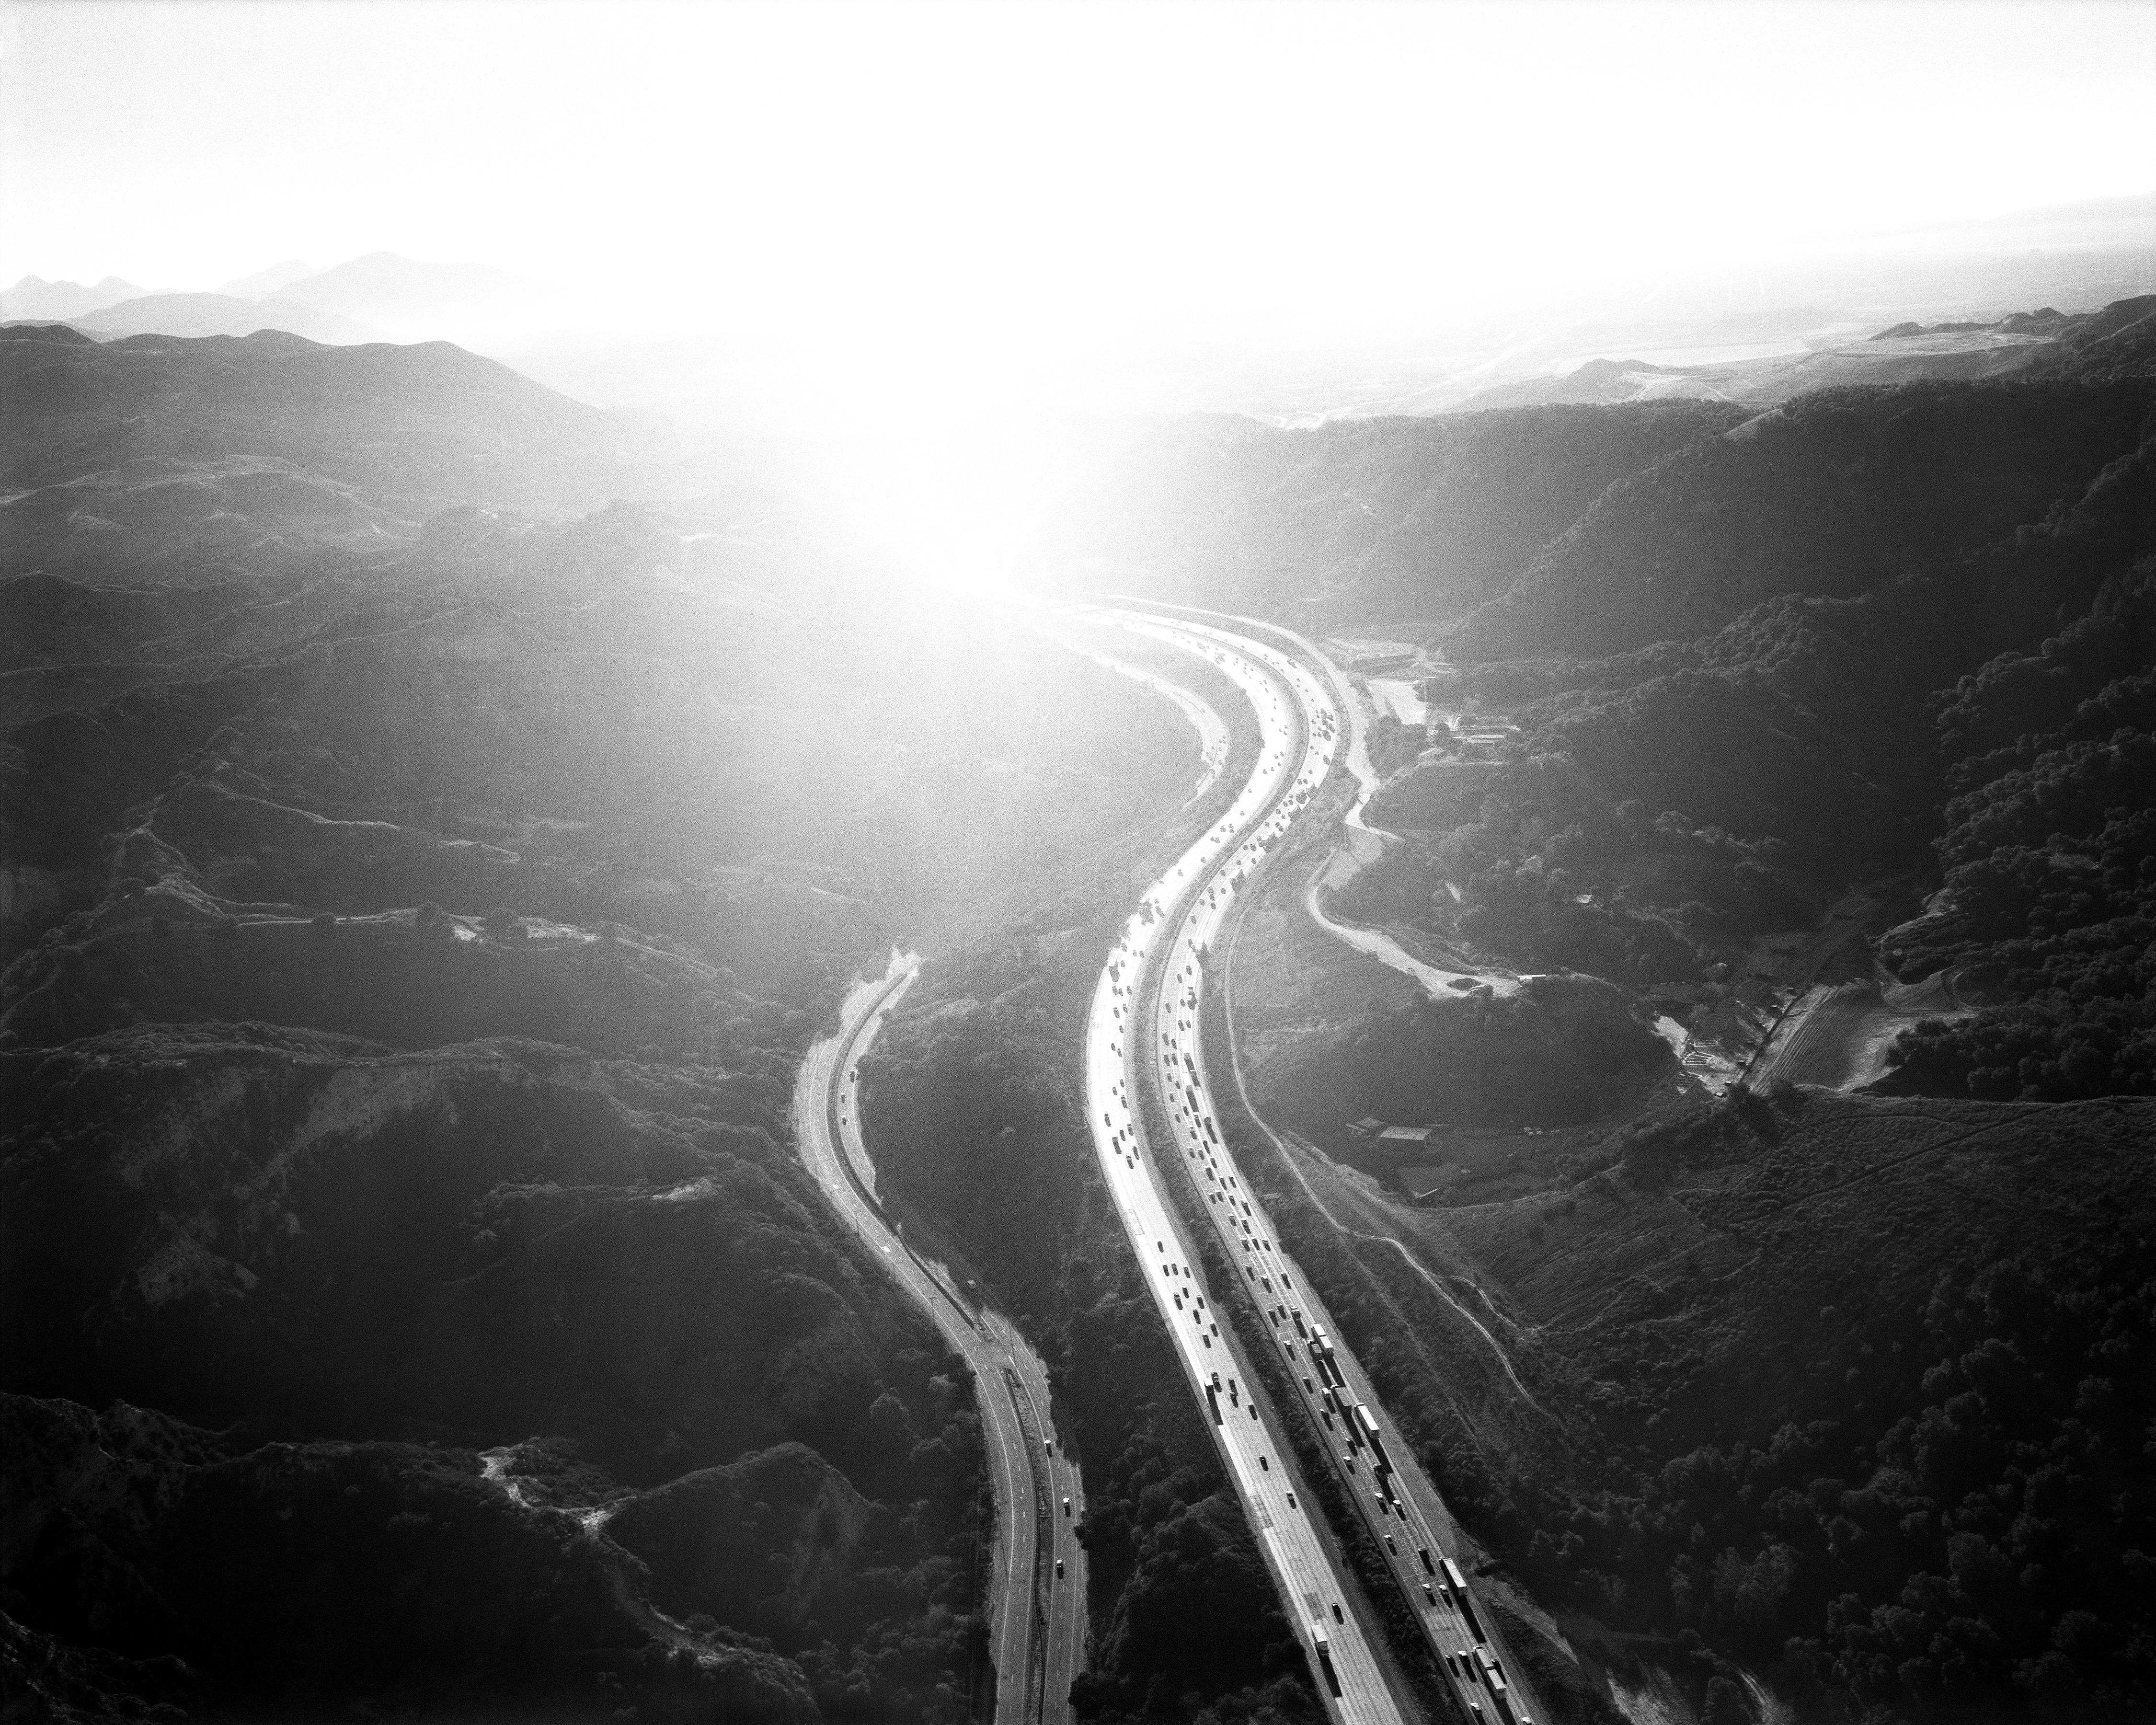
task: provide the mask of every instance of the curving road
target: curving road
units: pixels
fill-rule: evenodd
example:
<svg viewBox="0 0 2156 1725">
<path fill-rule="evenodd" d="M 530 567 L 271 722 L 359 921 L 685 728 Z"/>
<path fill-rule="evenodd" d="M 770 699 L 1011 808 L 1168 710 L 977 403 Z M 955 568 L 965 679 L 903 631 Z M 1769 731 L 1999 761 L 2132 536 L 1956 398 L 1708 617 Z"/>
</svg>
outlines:
<svg viewBox="0 0 2156 1725">
<path fill-rule="evenodd" d="M 1098 619 L 1205 656 L 1244 689 L 1258 717 L 1261 744 L 1251 774 L 1229 809 L 1146 893 L 1103 968 L 1088 1014 L 1084 1058 L 1088 1125 L 1112 1199 L 1195 1396 L 1207 1411 L 1228 1475 L 1235 1482 L 1289 1618 L 1310 1653 L 1331 1713 L 1348 1725 L 1398 1725 L 1414 1715 L 1391 1691 L 1372 1630 L 1363 1621 L 1322 1518 L 1235 1338 L 1214 1310 L 1158 1158 L 1178 1147 L 1154 1144 L 1135 1095 L 1152 1070 L 1154 1032 L 1140 1006 L 1188 904 L 1231 893 L 1260 848 L 1274 840 L 1322 778 L 1330 755 L 1290 767 L 1296 725 L 1287 694 L 1250 655 L 1207 642 L 1188 627 L 1121 611 Z M 1210 1178 L 1236 1182 L 1214 1162 Z"/>
<path fill-rule="evenodd" d="M 1101 619 L 1204 655 L 1244 688 L 1260 726 L 1260 758 L 1235 806 L 1147 894 L 1102 973 L 1087 1028 L 1088 1123 L 1135 1250 L 1161 1275 L 1147 1278 L 1199 1399 L 1226 1417 L 1214 1430 L 1284 1599 L 1333 1693 L 1327 1703 L 1343 1721 L 1391 1720 L 1413 1713 L 1388 1687 L 1371 1630 L 1348 1609 L 1337 1554 L 1301 1490 L 1291 1490 L 1275 1423 L 1283 1417 L 1306 1420 L 1386 1560 L 1463 1715 L 1531 1722 L 1540 1712 L 1473 1591 L 1445 1565 L 1460 1545 L 1455 1524 L 1405 1445 L 1396 1441 L 1374 1389 L 1297 1267 L 1280 1246 L 1270 1218 L 1220 1139 L 1199 1032 L 1204 958 L 1240 891 L 1309 804 L 1349 732 L 1353 707 L 1335 704 L 1337 670 L 1295 637 L 1327 675 L 1301 657 L 1208 623 L 1125 610 L 1100 614 Z M 1156 1159 L 1163 1150 L 1183 1158 L 1214 1233 L 1302 1392 L 1296 1408 L 1271 1409 L 1244 1370 L 1237 1384 L 1226 1363 L 1240 1357 L 1198 1291 L 1190 1249 Z M 1170 1117 L 1171 1143 L 1156 1145 L 1132 1098 L 1141 1070 Z"/>
<path fill-rule="evenodd" d="M 1039 1358 L 1004 1317 L 965 1298 L 944 1268 L 909 1248 L 879 1202 L 875 1168 L 860 1129 L 857 1078 L 860 1056 L 920 971 L 917 957 L 896 954 L 884 978 L 856 983 L 843 1003 L 839 1031 L 810 1047 L 797 1077 L 793 1114 L 803 1162 L 840 1215 L 921 1306 L 972 1370 L 997 1508 L 998 1527 L 989 1587 L 990 1652 L 997 1674 L 996 1717 L 1008 1725 L 1064 1725 L 1073 1717 L 1068 1696 L 1086 1653 L 1086 1558 L 1072 1531 L 1086 1508 L 1080 1473 L 1055 1440 L 1046 1372 Z"/>
</svg>

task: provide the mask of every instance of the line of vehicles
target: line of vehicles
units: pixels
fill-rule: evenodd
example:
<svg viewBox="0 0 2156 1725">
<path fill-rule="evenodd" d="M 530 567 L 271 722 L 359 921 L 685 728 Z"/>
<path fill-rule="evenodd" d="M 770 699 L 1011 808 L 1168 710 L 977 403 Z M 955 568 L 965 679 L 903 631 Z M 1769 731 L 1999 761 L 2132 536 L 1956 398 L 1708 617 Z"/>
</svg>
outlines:
<svg viewBox="0 0 2156 1725">
<path fill-rule="evenodd" d="M 1306 1409 L 1332 1440 L 1326 1446 L 1371 1532 L 1381 1541 L 1403 1589 L 1469 1717 L 1495 1717 L 1510 1725 L 1532 1725 L 1502 1667 L 1456 1563 L 1443 1555 L 1403 1491 L 1374 1411 L 1354 1395 L 1330 1337 L 1308 1317 L 1261 1204 L 1255 1204 L 1223 1142 L 1207 1091 L 1199 1029 L 1204 960 L 1232 908 L 1234 892 L 1256 869 L 1328 773 L 1342 731 L 1324 685 L 1298 660 L 1255 643 L 1198 624 L 1187 624 L 1218 647 L 1231 641 L 1241 655 L 1257 660 L 1304 715 L 1302 752 L 1297 771 L 1277 803 L 1194 899 L 1166 958 L 1170 968 L 1158 988 L 1153 1051 L 1158 1095 L 1179 1149 L 1215 1228 L 1304 1392 Z M 1255 1420 L 1258 1406 L 1228 1379 L 1229 1409 L 1223 1414 L 1218 1373 L 1206 1389 L 1209 1409 L 1216 1425 L 1244 1407 Z M 1311 1622 L 1312 1648 L 1328 1688 L 1338 1692 L 1332 1640 L 1320 1614 Z M 1286 763 L 1292 742 L 1269 737 L 1260 763 Z M 1281 709 L 1260 706 L 1260 724 Z M 1217 1315 L 1204 1320 L 1217 1337 Z"/>
<path fill-rule="evenodd" d="M 1166 1040 L 1157 1040 L 1141 1003 L 1157 965 L 1185 966 L 1186 905 L 1223 907 L 1323 776 L 1325 760 L 1305 761 L 1299 776 L 1291 756 L 1297 729 L 1289 696 L 1277 678 L 1250 655 L 1187 626 L 1126 612 L 1111 620 L 1206 657 L 1245 690 L 1261 727 L 1259 759 L 1231 807 L 1143 896 L 1102 969 L 1089 1019 L 1086 1076 L 1096 1149 L 1125 1228 L 1245 1506 L 1258 1543 L 1293 1619 L 1301 1624 L 1334 1715 L 1348 1725 L 1404 1725 L 1407 1717 L 1388 1681 L 1364 1623 L 1344 1607 L 1346 1588 L 1314 1510 L 1296 1491 L 1292 1459 L 1281 1455 L 1206 1287 L 1197 1276 L 1158 1160 L 1170 1147 L 1151 1143 L 1133 1095 L 1138 1077 L 1158 1066 L 1195 1019 L 1195 983 L 1159 990 Z M 1219 1137 L 1190 1127 L 1214 1158 L 1213 1202 L 1222 1209 L 1245 1203 L 1239 1175 L 1220 1163 Z M 1181 1065 L 1182 1084 L 1160 1083 L 1160 1098 L 1182 1121 L 1204 1107 L 1198 1069 Z M 1272 1287 L 1270 1242 L 1247 1245 L 1236 1260 Z"/>
<path fill-rule="evenodd" d="M 1082 1655 L 1082 1597 L 1048 1583 L 1044 1572 L 1051 1560 L 1056 1581 L 1066 1575 L 1050 1502 L 1055 1493 L 1055 1440 L 1045 1418 L 1045 1370 L 1004 1321 L 962 1297 L 937 1266 L 921 1258 L 885 1213 L 874 1188 L 875 1172 L 859 1125 L 859 1057 L 918 973 L 917 962 L 875 988 L 830 1050 L 828 1074 L 819 1082 L 816 1058 L 804 1063 L 796 1102 L 804 1154 L 839 1212 L 876 1245 L 871 1229 L 888 1235 L 881 1254 L 902 1286 L 925 1306 L 946 1335 L 973 1366 L 983 1416 L 1024 1455 L 1026 1479 L 998 1486 L 1006 1516 L 1017 1523 L 1025 1494 L 1031 1493 L 1035 1513 L 1023 1522 L 1034 1533 L 1032 1563 L 1015 1563 L 1004 1579 L 1009 1596 L 998 1613 L 999 1713 L 1044 1725 L 1070 1718 L 1068 1688 Z M 988 1387 L 998 1373 L 1006 1386 L 1007 1414 L 994 1406 Z M 1072 1512 L 1071 1497 L 1060 1499 L 1066 1527 Z M 822 1144 L 814 1127 L 819 1115 Z"/>
</svg>

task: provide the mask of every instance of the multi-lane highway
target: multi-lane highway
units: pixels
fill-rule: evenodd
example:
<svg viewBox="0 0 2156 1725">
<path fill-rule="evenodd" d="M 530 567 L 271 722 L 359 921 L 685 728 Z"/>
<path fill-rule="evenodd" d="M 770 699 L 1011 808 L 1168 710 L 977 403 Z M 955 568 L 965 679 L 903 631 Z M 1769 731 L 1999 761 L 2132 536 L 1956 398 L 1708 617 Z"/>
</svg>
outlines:
<svg viewBox="0 0 2156 1725">
<path fill-rule="evenodd" d="M 856 983 L 843 1004 L 839 1031 L 811 1047 L 797 1078 L 793 1117 L 804 1163 L 840 1214 L 930 1316 L 973 1371 L 998 1520 L 989 1587 L 990 1651 L 997 1674 L 996 1718 L 1006 1725 L 1060 1725 L 1072 1717 L 1068 1697 L 1086 1654 L 1086 1562 L 1073 1531 L 1086 1507 L 1080 1473 L 1055 1438 L 1045 1368 L 1004 1317 L 969 1300 L 942 1266 L 910 1248 L 878 1198 L 875 1169 L 861 1129 L 858 1081 L 860 1057 L 888 1014 L 919 973 L 919 960 L 901 955 L 882 978 Z"/>
<path fill-rule="evenodd" d="M 1357 1611 L 1336 1551 L 1276 1422 L 1264 1417 L 1263 1396 L 1211 1298 L 1233 1292 L 1207 1287 L 1158 1158 L 1175 1147 L 1154 1145 L 1135 1092 L 1149 1064 L 1155 1031 L 1142 1007 L 1149 976 L 1190 901 L 1231 892 L 1253 854 L 1293 817 L 1285 803 L 1296 722 L 1286 691 L 1249 655 L 1207 642 L 1193 629 L 1129 612 L 1101 619 L 1207 657 L 1243 689 L 1259 719 L 1259 758 L 1231 806 L 1146 893 L 1102 970 L 1088 1017 L 1084 1058 L 1089 1126 L 1110 1190 L 1194 1392 L 1207 1415 L 1289 1615 L 1310 1651 L 1334 1716 L 1353 1725 L 1389 1725 L 1412 1717 L 1389 1686 L 1371 1630 Z M 1293 797 L 1305 795 L 1316 779 L 1307 762 Z"/>
<path fill-rule="evenodd" d="M 1262 1204 L 1220 1137 L 1199 1034 L 1204 960 L 1235 899 L 1312 800 L 1348 732 L 1345 713 L 1328 687 L 1338 675 L 1310 649 L 1301 655 L 1195 619 L 1122 610 L 1096 618 L 1204 656 L 1244 691 L 1260 726 L 1259 758 L 1233 807 L 1146 894 L 1101 973 L 1089 1018 L 1086 1059 L 1089 1125 L 1127 1230 L 1245 1502 L 1289 1612 L 1311 1650 L 1336 1716 L 1349 1721 L 1399 1719 L 1412 1708 L 1389 1686 L 1373 1631 L 1354 1613 L 1333 1547 L 1282 1450 L 1276 1419 L 1306 1420 L 1386 1561 L 1463 1716 L 1530 1722 L 1538 1712 L 1458 1566 L 1456 1529 L 1306 1279 L 1281 1248 Z M 1217 1307 L 1222 1296 L 1250 1299 L 1300 1392 L 1297 1405 L 1276 1410 L 1249 1375 Z M 1240 1286 L 1208 1301 L 1158 1158 L 1181 1158 Z M 1147 1127 L 1141 1086 L 1149 1085 L 1168 1122 L 1165 1144 Z"/>
</svg>

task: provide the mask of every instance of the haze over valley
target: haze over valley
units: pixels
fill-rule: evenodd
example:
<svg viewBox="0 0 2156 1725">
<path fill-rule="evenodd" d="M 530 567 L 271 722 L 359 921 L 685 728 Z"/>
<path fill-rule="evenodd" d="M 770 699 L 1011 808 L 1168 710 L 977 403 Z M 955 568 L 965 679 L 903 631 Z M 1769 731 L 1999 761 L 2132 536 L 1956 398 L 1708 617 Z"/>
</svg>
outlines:
<svg viewBox="0 0 2156 1725">
<path fill-rule="evenodd" d="M 9 1721 L 933 1721 L 935 1725 L 1935 1725 L 2143 1720 L 2156 1712 L 2156 8 L 2120 5 L 1091 6 L 18 4 L 0 12 L 0 1676 Z"/>
</svg>

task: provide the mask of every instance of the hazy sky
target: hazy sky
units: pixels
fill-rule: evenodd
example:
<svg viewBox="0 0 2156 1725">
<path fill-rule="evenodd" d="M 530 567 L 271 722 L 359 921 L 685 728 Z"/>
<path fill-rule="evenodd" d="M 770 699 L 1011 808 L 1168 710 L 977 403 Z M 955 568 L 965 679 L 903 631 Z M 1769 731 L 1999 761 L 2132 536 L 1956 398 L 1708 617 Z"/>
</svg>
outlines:
<svg viewBox="0 0 2156 1725">
<path fill-rule="evenodd" d="M 0 6 L 0 279 L 124 276 L 151 287 L 204 287 L 293 255 L 324 265 L 370 249 L 480 262 L 604 293 L 645 315 L 814 329 L 867 315 L 888 328 L 1026 333 L 1070 326 L 1224 329 L 1384 325 L 1575 275 L 1670 268 L 1891 224 L 1973 216 L 2156 187 L 2156 6 L 2147 3 L 1697 5 L 753 5 L 309 3 L 6 3 Z"/>
</svg>

